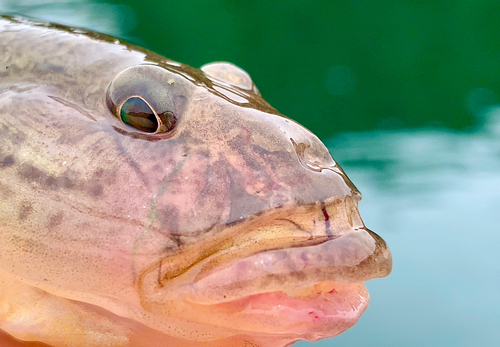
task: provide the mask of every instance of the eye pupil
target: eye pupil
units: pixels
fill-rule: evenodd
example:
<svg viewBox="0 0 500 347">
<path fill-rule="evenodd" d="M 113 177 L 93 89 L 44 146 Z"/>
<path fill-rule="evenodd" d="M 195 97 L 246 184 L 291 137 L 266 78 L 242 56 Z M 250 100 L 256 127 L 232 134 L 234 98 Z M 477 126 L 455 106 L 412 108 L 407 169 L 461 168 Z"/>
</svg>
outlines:
<svg viewBox="0 0 500 347">
<path fill-rule="evenodd" d="M 123 122 L 135 128 L 146 132 L 153 133 L 158 130 L 158 122 L 156 117 L 154 113 L 148 105 L 140 98 L 136 97 L 132 97 L 125 102 L 122 106 L 120 112 L 120 116 Z"/>
</svg>

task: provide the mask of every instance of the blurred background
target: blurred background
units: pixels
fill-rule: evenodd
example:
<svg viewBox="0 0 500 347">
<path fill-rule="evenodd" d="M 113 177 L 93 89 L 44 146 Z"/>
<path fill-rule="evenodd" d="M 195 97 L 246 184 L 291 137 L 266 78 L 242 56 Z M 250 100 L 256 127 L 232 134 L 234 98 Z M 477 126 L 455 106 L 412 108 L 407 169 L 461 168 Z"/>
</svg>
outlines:
<svg viewBox="0 0 500 347">
<path fill-rule="evenodd" d="M 322 139 L 364 196 L 359 208 L 367 226 L 383 236 L 393 251 L 394 271 L 389 278 L 368 282 L 372 300 L 371 306 L 357 325 L 337 338 L 314 343 L 298 342 L 296 347 L 359 346 L 500 346 L 500 175 L 500 2 L 488 0 L 371 0 L 313 1 L 309 0 L 267 1 L 216 0 L 64 1 L 0 0 L 0 12 L 19 14 L 107 33 L 152 50 L 171 59 L 197 67 L 212 61 L 230 61 L 249 72 L 266 100 L 284 114 L 303 124 Z"/>
</svg>

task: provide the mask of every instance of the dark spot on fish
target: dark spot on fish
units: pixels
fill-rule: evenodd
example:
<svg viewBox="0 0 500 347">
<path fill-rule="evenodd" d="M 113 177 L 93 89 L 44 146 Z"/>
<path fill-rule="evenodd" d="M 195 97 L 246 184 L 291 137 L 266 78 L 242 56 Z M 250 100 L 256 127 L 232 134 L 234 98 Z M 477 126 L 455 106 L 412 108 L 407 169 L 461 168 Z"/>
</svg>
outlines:
<svg viewBox="0 0 500 347">
<path fill-rule="evenodd" d="M 116 179 L 116 171 L 114 170 L 109 170 L 107 171 L 103 169 L 98 169 L 98 170 L 94 172 L 93 177 L 106 186 L 115 183 Z"/>
<path fill-rule="evenodd" d="M 60 176 L 61 186 L 64 188 L 73 188 L 74 186 L 74 185 L 73 181 L 69 178 L 65 176 L 61 177 Z"/>
<path fill-rule="evenodd" d="M 19 132 L 14 133 L 5 125 L 1 125 L 0 128 L 0 138 L 4 139 L 8 139 L 9 142 L 19 144 L 23 143 L 25 140 L 27 135 L 23 132 L 19 131 Z M 10 88 L 6 89 L 10 91 Z M 4 92 L 3 90 L 2 93 Z"/>
<path fill-rule="evenodd" d="M 72 188 L 74 185 L 73 181 L 69 178 L 64 176 L 60 177 L 50 176 L 46 179 L 45 183 L 47 187 L 54 190 L 62 188 L 66 189 L 67 188 Z"/>
<path fill-rule="evenodd" d="M 283 284 L 289 279 L 288 275 L 281 275 L 275 274 L 271 274 L 266 276 L 262 279 L 262 285 L 265 286 L 270 283 L 274 283 Z"/>
<path fill-rule="evenodd" d="M 20 177 L 31 182 L 39 184 L 49 189 L 53 190 L 57 190 L 63 188 L 73 188 L 75 184 L 73 182 L 70 178 L 65 176 L 59 177 L 50 175 L 39 169 L 31 165 L 25 164 L 19 169 L 18 174 Z"/>
<path fill-rule="evenodd" d="M 306 264 L 310 263 L 309 262 L 309 260 L 306 254 L 304 253 L 303 252 L 300 256 L 300 259 Z"/>
<path fill-rule="evenodd" d="M 61 211 L 56 214 L 49 217 L 49 221 L 47 227 L 50 229 L 56 228 L 57 226 L 61 225 L 62 222 L 64 217 L 64 213 Z"/>
<path fill-rule="evenodd" d="M 261 211 L 256 207 L 259 206 L 259 197 L 246 193 L 246 187 L 241 183 L 246 181 L 244 178 L 235 166 L 225 164 L 224 161 L 218 161 L 223 165 L 227 165 L 226 169 L 229 182 L 229 189 L 231 205 L 230 206 L 230 214 L 228 220 L 232 221 L 240 219 L 241 216 L 254 215 Z"/>
<path fill-rule="evenodd" d="M 248 154 L 249 140 L 242 136 L 243 137 L 236 137 L 229 141 L 228 140 L 228 144 L 232 149 L 232 150 L 240 154 L 240 155 L 245 161 L 249 168 L 255 171 L 262 171 L 261 164 L 252 156 Z"/>
<path fill-rule="evenodd" d="M 251 147 L 252 147 L 252 151 L 257 153 L 260 157 L 267 156 L 267 157 L 271 156 L 275 156 L 281 154 L 281 152 L 279 151 L 272 151 L 272 152 L 265 149 L 258 145 L 254 144 L 252 144 Z"/>
<path fill-rule="evenodd" d="M 331 226 L 328 213 L 324 202 L 321 202 L 321 206 L 324 218 L 325 218 L 325 231 L 329 238 L 333 238 L 334 236 L 331 230 Z"/>
<path fill-rule="evenodd" d="M 42 171 L 35 167 L 27 164 L 22 166 L 21 167 L 18 172 L 18 175 L 22 178 L 29 181 L 38 183 L 42 183 L 43 181 L 47 179 L 46 174 Z"/>
<path fill-rule="evenodd" d="M 168 206 L 157 211 L 160 222 L 164 230 L 179 230 L 179 214 L 177 208 L 170 206 Z M 169 235 L 177 244 L 179 247 L 181 243 L 180 236 L 172 234 L 173 235 Z"/>
<path fill-rule="evenodd" d="M 152 169 L 152 171 L 156 172 L 157 173 L 163 173 L 165 171 L 164 167 L 160 166 L 162 165 L 156 164 L 155 164 Z"/>
<path fill-rule="evenodd" d="M 46 186 L 52 189 L 57 189 L 57 181 L 55 177 L 51 176 L 50 176 L 46 178 L 45 183 Z"/>
<path fill-rule="evenodd" d="M 51 73 L 59 74 L 63 74 L 65 71 L 63 67 L 58 65 L 57 65 L 50 63 L 45 62 L 37 64 L 37 68 L 42 71 L 44 71 L 44 70 Z"/>
<path fill-rule="evenodd" d="M 307 276 L 302 272 L 294 272 L 290 273 L 290 275 L 291 277 L 298 280 L 298 281 L 302 281 L 306 280 Z"/>
<path fill-rule="evenodd" d="M 33 211 L 33 207 L 31 203 L 29 201 L 25 200 L 21 203 L 21 204 L 19 208 L 18 215 L 18 219 L 22 221 L 26 220 Z"/>
<path fill-rule="evenodd" d="M 20 70 L 18 65 L 14 63 L 15 64 L 12 64 L 8 65 L 8 68 L 12 70 L 16 70 L 18 71 Z"/>
<path fill-rule="evenodd" d="M 260 172 L 264 172 L 260 163 L 255 159 L 252 156 L 248 155 L 246 150 L 241 149 L 239 152 L 239 153 L 243 158 L 247 164 L 249 168 L 253 169 L 255 171 Z"/>
<path fill-rule="evenodd" d="M 325 207 L 324 206 L 324 202 L 323 205 L 322 211 L 325 218 L 325 222 L 329 222 L 329 216 L 327 212 Z"/>
<path fill-rule="evenodd" d="M 263 148 L 258 145 L 252 145 L 252 151 L 257 154 L 257 157 L 264 158 L 266 164 L 269 165 L 270 170 L 273 171 L 283 163 L 287 161 L 290 156 L 290 153 L 286 151 L 269 151 Z"/>
<path fill-rule="evenodd" d="M 103 186 L 99 184 L 91 184 L 88 190 L 88 193 L 94 197 L 97 197 L 103 194 Z"/>
<path fill-rule="evenodd" d="M 15 162 L 14 157 L 11 155 L 7 155 L 0 163 L 0 168 L 6 168 L 12 166 Z"/>
</svg>

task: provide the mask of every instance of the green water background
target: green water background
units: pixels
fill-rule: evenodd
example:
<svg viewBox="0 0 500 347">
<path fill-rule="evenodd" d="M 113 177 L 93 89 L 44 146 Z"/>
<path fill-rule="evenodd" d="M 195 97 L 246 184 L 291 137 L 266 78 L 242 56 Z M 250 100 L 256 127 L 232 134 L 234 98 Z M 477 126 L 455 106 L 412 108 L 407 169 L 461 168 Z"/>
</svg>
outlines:
<svg viewBox="0 0 500 347">
<path fill-rule="evenodd" d="M 327 1 L 292 0 L 288 1 L 256 0 L 247 2 L 232 0 L 202 1 L 198 0 L 166 1 L 155 0 L 99 1 L 75 0 L 71 1 L 1 0 L 4 5 L 23 13 L 83 26 L 117 35 L 175 60 L 197 67 L 212 61 L 231 61 L 250 73 L 266 99 L 284 114 L 299 121 L 323 139 L 339 132 L 422 127 L 441 127 L 465 131 L 477 124 L 470 104 L 471 92 L 480 87 L 497 93 L 500 87 L 500 19 L 500 2 L 488 0 L 434 1 L 357 0 Z"/>
<path fill-rule="evenodd" d="M 500 212 L 500 108 L 497 101 L 500 85 L 500 2 L 481 0 L 441 1 L 383 1 L 379 0 L 307 1 L 149 1 L 0 1 L 0 9 L 78 26 L 115 35 L 175 60 L 197 67 L 212 61 L 231 61 L 248 71 L 268 102 L 286 115 L 305 125 L 322 139 L 364 195 L 360 208 L 367 226 L 383 236 L 390 246 L 394 257 L 394 272 L 389 278 L 368 282 L 372 297 L 371 306 L 356 326 L 337 338 L 315 343 L 310 347 L 343 346 L 436 346 L 500 346 L 500 234 L 498 224 Z M 306 341 L 295 346 L 310 346 Z"/>
</svg>

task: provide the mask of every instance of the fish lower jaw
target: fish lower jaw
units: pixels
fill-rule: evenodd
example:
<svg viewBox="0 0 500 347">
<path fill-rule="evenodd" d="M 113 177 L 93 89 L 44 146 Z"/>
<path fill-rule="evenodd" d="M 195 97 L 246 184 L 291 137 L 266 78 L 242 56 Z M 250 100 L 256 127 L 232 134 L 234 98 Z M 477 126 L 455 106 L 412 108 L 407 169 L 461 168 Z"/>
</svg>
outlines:
<svg viewBox="0 0 500 347">
<path fill-rule="evenodd" d="M 210 317 L 211 324 L 247 334 L 291 336 L 297 339 L 306 339 L 312 341 L 338 335 L 351 327 L 357 322 L 368 306 L 369 300 L 369 295 L 363 283 L 322 282 L 309 287 L 262 293 L 243 297 L 231 301 L 207 305 L 186 302 L 185 310 L 188 305 L 200 320 Z"/>
<path fill-rule="evenodd" d="M 344 319 L 358 319 L 368 306 L 369 300 L 369 295 L 364 283 L 343 283 L 327 281 L 316 284 L 309 287 L 284 290 L 253 295 L 237 300 L 218 305 L 234 305 L 238 306 L 239 302 L 246 304 L 244 311 L 250 313 L 254 310 L 257 312 L 287 311 L 296 315 L 298 314 L 299 320 L 305 319 L 302 315 L 306 312 L 308 316 L 315 314 L 314 320 L 321 316 L 325 320 L 341 318 Z M 305 321 L 311 321 L 308 317 Z"/>
</svg>

